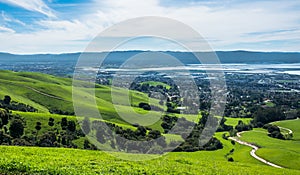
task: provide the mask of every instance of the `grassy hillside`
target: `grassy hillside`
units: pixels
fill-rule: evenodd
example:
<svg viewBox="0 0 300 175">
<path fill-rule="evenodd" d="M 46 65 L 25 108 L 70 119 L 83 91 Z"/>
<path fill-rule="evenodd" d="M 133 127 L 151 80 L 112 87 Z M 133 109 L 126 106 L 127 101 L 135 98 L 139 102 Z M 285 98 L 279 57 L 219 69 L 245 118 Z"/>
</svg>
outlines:
<svg viewBox="0 0 300 175">
<path fill-rule="evenodd" d="M 273 138 L 268 136 L 266 130 L 262 129 L 255 129 L 252 131 L 250 131 L 242 134 L 241 140 L 256 144 L 257 145 L 262 148 L 257 151 L 257 155 L 271 162 L 276 164 L 287 168 L 296 169 L 300 170 L 300 141 L 298 140 L 282 140 Z M 295 132 L 296 138 L 299 133 L 300 132 Z M 297 122 L 299 125 L 298 121 L 291 121 L 293 122 Z M 291 124 L 289 125 L 293 125 L 295 124 Z"/>
<path fill-rule="evenodd" d="M 106 153 L 99 151 L 92 151 L 68 149 L 60 148 L 61 149 L 26 147 L 6 147 L 0 146 L 0 173 L 8 173 L 13 174 L 17 173 L 28 174 L 32 174 L 36 173 L 41 174 L 199 174 L 214 175 L 237 174 L 260 175 L 271 174 L 275 175 L 278 174 L 299 174 L 300 171 L 284 169 L 278 169 L 262 165 L 250 163 L 230 162 L 224 160 L 222 151 L 204 151 L 192 153 L 169 153 L 168 155 L 152 160 L 139 162 L 131 161 L 126 161 L 118 159 Z"/>
<path fill-rule="evenodd" d="M 287 128 L 293 131 L 293 140 L 300 141 L 300 120 L 298 119 L 296 120 L 290 120 L 275 122 L 272 124 L 282 127 Z"/>
<path fill-rule="evenodd" d="M 48 113 L 52 110 L 59 110 L 70 113 L 74 112 L 72 98 L 72 79 L 55 77 L 50 75 L 35 73 L 16 72 L 6 71 L 0 71 L 0 97 L 2 100 L 5 95 L 11 96 L 12 100 L 29 105 L 37 109 L 39 113 Z M 163 108 L 158 102 L 158 100 L 148 98 L 146 94 L 134 91 L 130 91 L 130 97 L 128 97 L 126 89 L 116 88 L 112 88 L 108 86 L 102 86 L 98 85 L 93 89 L 82 89 L 77 92 L 82 98 L 82 100 L 78 102 L 87 109 L 95 107 L 93 106 L 89 106 L 84 100 L 88 98 L 92 98 L 91 93 L 95 90 L 97 107 L 101 113 L 102 118 L 106 120 L 111 120 L 120 123 L 126 123 L 122 118 L 121 119 L 115 110 L 117 107 L 124 116 L 130 115 L 130 111 L 128 111 L 128 105 L 126 102 L 129 98 L 134 110 L 140 113 L 146 113 L 148 112 L 137 107 L 140 102 L 148 102 L 153 105 Z M 110 93 L 115 93 L 117 97 L 116 101 L 113 106 Z M 159 112 L 153 112 L 153 116 L 159 118 L 160 114 Z M 143 119 L 147 121 L 147 118 Z"/>
</svg>

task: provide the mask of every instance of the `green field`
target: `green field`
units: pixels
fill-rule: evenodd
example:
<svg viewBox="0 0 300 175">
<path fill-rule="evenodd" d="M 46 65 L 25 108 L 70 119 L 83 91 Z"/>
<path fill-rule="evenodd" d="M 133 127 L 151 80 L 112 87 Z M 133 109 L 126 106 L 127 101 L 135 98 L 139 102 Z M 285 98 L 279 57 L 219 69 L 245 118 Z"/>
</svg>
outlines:
<svg viewBox="0 0 300 175">
<path fill-rule="evenodd" d="M 299 141 L 300 141 L 300 120 L 298 119 L 296 120 L 289 120 L 277 122 L 274 122 L 273 124 L 278 126 L 290 129 L 293 131 L 293 139 Z"/>
<path fill-rule="evenodd" d="M 147 81 L 140 84 L 149 84 L 151 86 L 156 86 L 160 85 L 166 88 L 166 89 L 170 89 L 171 87 L 171 86 L 165 83 L 154 81 Z"/>
<path fill-rule="evenodd" d="M 226 117 L 226 121 L 225 124 L 228 125 L 234 126 L 238 125 L 238 123 L 240 120 L 247 124 L 249 124 L 252 119 L 253 118 L 232 118 Z"/>
<path fill-rule="evenodd" d="M 0 146 L 0 173 L 8 173 L 13 174 L 17 173 L 28 174 L 203 174 L 212 175 L 239 174 L 244 175 L 285 174 L 299 174 L 300 171 L 284 169 L 278 169 L 263 165 L 247 162 L 229 162 L 224 159 L 222 150 L 213 152 L 205 151 L 190 153 L 170 153 L 160 158 L 146 161 L 127 161 L 121 160 L 101 151 L 91 151 L 60 148 L 45 148 L 23 147 L 10 147 Z M 128 154 L 129 157 L 133 155 Z"/>
<path fill-rule="evenodd" d="M 267 131 L 263 129 L 255 129 L 252 131 L 247 132 L 242 134 L 241 140 L 256 144 L 261 148 L 257 151 L 257 155 L 265 159 L 270 162 L 274 163 L 283 167 L 300 170 L 300 141 L 296 138 L 299 138 L 300 133 L 298 128 L 300 123 L 297 119 L 292 121 L 286 121 L 276 122 L 277 125 L 288 127 L 294 131 L 294 136 L 296 140 L 283 140 L 272 138 L 267 135 Z"/>
<path fill-rule="evenodd" d="M 49 113 L 49 110 L 59 110 L 70 113 L 74 112 L 72 98 L 72 81 L 71 79 L 55 77 L 50 75 L 35 73 L 16 72 L 6 71 L 0 71 L 0 97 L 2 100 L 5 95 L 10 95 L 13 101 L 20 102 L 31 106 L 37 109 L 39 113 Z M 126 89 L 97 85 L 95 86 L 97 87 L 89 89 L 85 88 L 76 92 L 81 97 L 77 104 L 88 110 L 95 108 L 100 111 L 102 119 L 108 120 L 119 123 L 125 124 L 128 123 L 121 117 L 125 116 L 129 116 L 131 113 L 128 109 L 128 105 L 132 106 L 133 110 L 141 114 L 147 113 L 147 111 L 137 107 L 140 102 L 145 102 L 159 107 L 163 109 L 164 107 L 160 105 L 158 100 L 149 98 L 147 95 L 136 91 L 130 91 L 128 96 Z M 159 119 L 161 115 L 159 112 L 151 111 L 153 117 L 152 119 L 145 117 L 135 119 L 136 123 L 142 122 L 150 124 L 153 118 Z M 95 99 L 98 106 L 93 106 L 88 103 L 86 99 L 93 99 L 92 92 L 95 91 L 96 97 Z M 117 97 L 112 105 L 112 92 Z M 151 124 L 154 128 L 161 129 L 157 124 Z M 129 98 L 131 104 L 126 104 Z M 119 113 L 116 112 L 115 108 L 119 109 Z M 119 114 L 123 115 L 120 117 Z"/>
</svg>

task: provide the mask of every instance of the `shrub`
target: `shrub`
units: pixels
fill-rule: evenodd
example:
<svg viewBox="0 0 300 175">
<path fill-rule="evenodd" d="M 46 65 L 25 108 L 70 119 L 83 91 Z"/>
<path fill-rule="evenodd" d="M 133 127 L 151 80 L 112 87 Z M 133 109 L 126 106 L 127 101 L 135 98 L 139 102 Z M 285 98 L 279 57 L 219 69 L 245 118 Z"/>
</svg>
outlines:
<svg viewBox="0 0 300 175">
<path fill-rule="evenodd" d="M 11 123 L 9 129 L 10 136 L 12 136 L 14 138 L 19 138 L 23 135 L 24 131 L 24 126 L 23 121 L 22 121 L 19 119 L 14 119 Z"/>
<path fill-rule="evenodd" d="M 234 159 L 231 157 L 229 157 L 228 160 L 230 162 L 234 162 Z"/>
</svg>

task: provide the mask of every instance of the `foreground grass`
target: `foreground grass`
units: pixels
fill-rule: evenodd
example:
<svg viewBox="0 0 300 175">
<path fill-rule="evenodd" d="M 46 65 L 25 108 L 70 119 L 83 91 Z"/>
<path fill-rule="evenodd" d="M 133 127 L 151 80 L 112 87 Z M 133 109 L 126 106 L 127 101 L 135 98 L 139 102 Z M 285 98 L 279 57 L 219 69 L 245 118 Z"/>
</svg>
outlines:
<svg viewBox="0 0 300 175">
<path fill-rule="evenodd" d="M 237 174 L 247 174 L 251 175 L 266 174 L 299 174 L 300 171 L 284 169 L 278 169 L 262 165 L 249 163 L 227 162 L 222 157 L 218 156 L 219 152 L 209 152 L 205 151 L 192 153 L 170 153 L 167 155 L 153 160 L 134 162 L 136 161 L 126 161 L 118 159 L 110 155 L 100 151 L 93 151 L 58 148 L 46 148 L 24 147 L 12 147 L 0 146 L 0 173 L 17 174 L 206 174 L 210 175 Z"/>
</svg>

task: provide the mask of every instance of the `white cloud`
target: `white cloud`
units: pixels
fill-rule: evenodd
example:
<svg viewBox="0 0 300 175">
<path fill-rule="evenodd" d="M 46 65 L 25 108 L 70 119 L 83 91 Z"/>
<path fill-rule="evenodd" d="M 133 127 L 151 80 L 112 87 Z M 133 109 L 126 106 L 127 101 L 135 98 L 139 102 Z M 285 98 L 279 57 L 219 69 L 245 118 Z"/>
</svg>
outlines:
<svg viewBox="0 0 300 175">
<path fill-rule="evenodd" d="M 204 4 L 195 4 L 192 6 L 162 6 L 158 0 L 139 1 L 129 0 L 105 0 L 103 1 L 94 1 L 88 14 L 83 14 L 78 17 L 74 18 L 67 16 L 63 19 L 53 19 L 41 20 L 35 23 L 44 29 L 29 33 L 16 33 L 8 35 L 0 34 L 0 41 L 8 41 L 2 49 L 4 51 L 23 53 L 48 52 L 72 52 L 83 51 L 91 39 L 106 28 L 114 24 L 127 19 L 144 16 L 159 16 L 171 18 L 182 22 L 192 27 L 197 31 L 205 38 L 209 40 L 213 48 L 217 50 L 223 50 L 224 48 L 232 50 L 239 49 L 248 49 L 236 46 L 239 43 L 244 43 L 253 44 L 252 50 L 280 50 L 285 51 L 300 48 L 291 44 L 300 42 L 299 32 L 300 26 L 300 18 L 298 9 L 293 9 L 297 4 L 300 5 L 300 2 L 290 1 L 283 3 L 280 1 L 259 1 L 221 6 L 208 6 Z M 280 40 L 287 41 L 292 40 L 292 43 L 281 46 L 271 46 L 261 47 L 260 42 L 271 42 Z M 176 30 L 176 26 L 169 28 L 162 28 L 165 32 Z M 153 48 L 167 48 L 166 43 L 162 47 L 156 42 Z M 270 31 L 277 31 L 279 30 L 288 30 L 283 32 L 275 33 Z M 135 49 L 144 48 L 137 45 Z M 257 33 L 256 35 L 247 35 L 250 33 Z M 134 30 L 136 26 L 129 26 Z M 289 29 L 296 29 L 290 32 Z M 263 35 L 259 32 L 267 33 Z M 17 0 L 8 0 L 12 2 Z"/>
<path fill-rule="evenodd" d="M 12 5 L 21 7 L 27 10 L 32 11 L 38 12 L 45 15 L 49 17 L 55 17 L 55 13 L 54 15 L 52 8 L 51 10 L 42 0 L 0 0 L 2 2 L 7 3 Z"/>
<path fill-rule="evenodd" d="M 8 15 L 7 15 L 3 10 L 1 14 L 3 19 L 3 20 L 7 22 L 20 24 L 20 25 L 24 26 L 27 25 L 23 22 Z"/>
<path fill-rule="evenodd" d="M 5 33 L 14 33 L 16 32 L 12 29 L 6 27 L 0 26 L 0 34 Z"/>
</svg>

